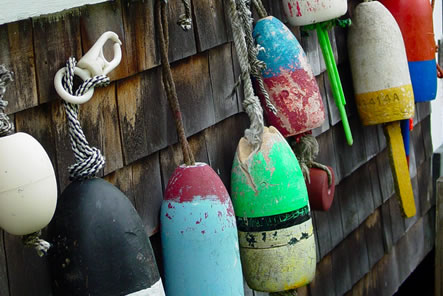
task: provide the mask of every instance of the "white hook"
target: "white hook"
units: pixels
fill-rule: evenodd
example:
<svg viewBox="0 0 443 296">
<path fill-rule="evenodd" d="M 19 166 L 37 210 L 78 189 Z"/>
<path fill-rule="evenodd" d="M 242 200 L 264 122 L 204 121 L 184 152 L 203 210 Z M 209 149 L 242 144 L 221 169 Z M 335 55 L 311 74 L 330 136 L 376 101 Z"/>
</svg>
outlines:
<svg viewBox="0 0 443 296">
<path fill-rule="evenodd" d="M 80 59 L 75 68 L 74 73 L 84 80 L 88 79 L 94 76 L 107 74 L 117 67 L 120 62 L 122 57 L 121 46 L 121 42 L 116 33 L 109 31 L 102 34 L 100 37 L 85 55 Z M 62 79 L 66 71 L 66 68 L 61 68 L 56 74 L 54 78 L 54 84 L 56 91 L 61 98 L 68 102 L 75 104 L 81 104 L 89 101 L 92 97 L 94 92 L 93 88 L 89 89 L 83 96 L 75 96 L 68 93 L 64 88 L 62 84 Z M 114 58 L 109 63 L 105 58 L 103 52 L 103 46 L 109 39 L 114 41 L 113 50 L 114 48 Z"/>
</svg>

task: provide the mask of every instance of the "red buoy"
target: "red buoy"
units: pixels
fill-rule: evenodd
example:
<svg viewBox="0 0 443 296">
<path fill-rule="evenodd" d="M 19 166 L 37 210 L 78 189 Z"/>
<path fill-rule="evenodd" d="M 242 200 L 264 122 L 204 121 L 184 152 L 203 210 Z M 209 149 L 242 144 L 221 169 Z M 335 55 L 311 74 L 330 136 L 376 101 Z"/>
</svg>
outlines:
<svg viewBox="0 0 443 296">
<path fill-rule="evenodd" d="M 310 205 L 312 210 L 319 211 L 328 211 L 332 204 L 334 196 L 335 188 L 335 175 L 332 168 L 328 166 L 332 176 L 332 181 L 330 186 L 328 182 L 328 177 L 327 173 L 323 170 L 316 168 L 310 168 L 310 181 L 306 180 L 306 184 L 308 192 Z"/>
</svg>

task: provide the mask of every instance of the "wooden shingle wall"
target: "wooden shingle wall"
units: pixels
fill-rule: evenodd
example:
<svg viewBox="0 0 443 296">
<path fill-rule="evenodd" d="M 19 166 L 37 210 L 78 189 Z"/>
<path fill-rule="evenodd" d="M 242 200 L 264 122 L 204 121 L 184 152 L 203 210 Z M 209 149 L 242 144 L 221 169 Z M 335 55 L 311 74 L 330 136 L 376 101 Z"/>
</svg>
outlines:
<svg viewBox="0 0 443 296">
<path fill-rule="evenodd" d="M 0 62 L 16 73 L 15 82 L 9 86 L 5 98 L 9 103 L 7 111 L 16 124 L 16 130 L 30 133 L 40 141 L 48 153 L 55 167 L 60 192 L 69 184 L 67 168 L 73 161 L 63 107 L 54 90 L 52 81 L 56 71 L 63 66 L 69 56 L 81 57 L 104 31 L 112 30 L 118 34 L 123 43 L 123 63 L 110 75 L 112 82 L 108 87 L 96 90 L 93 99 L 81 107 L 80 119 L 90 144 L 102 149 L 108 163 L 100 175 L 124 191 L 138 211 L 151 238 L 158 260 L 162 260 L 158 230 L 159 210 L 163 193 L 169 177 L 182 160 L 172 119 L 162 86 L 158 48 L 154 24 L 153 1 L 118 0 L 77 9 L 59 16 L 20 21 L 0 26 Z M 334 167 L 337 186 L 333 206 L 329 212 L 313 212 L 316 233 L 318 260 L 316 279 L 309 286 L 299 289 L 299 295 L 391 295 L 433 247 L 434 205 L 430 172 L 432 149 L 430 134 L 430 104 L 417 105 L 411 140 L 411 160 L 410 171 L 418 210 L 415 218 L 405 219 L 401 216 L 394 190 L 384 135 L 381 126 L 363 127 L 360 123 L 353 99 L 352 83 L 346 49 L 346 29 L 336 28 L 330 34 L 348 104 L 347 108 L 355 144 L 350 148 L 346 143 L 338 112 L 335 105 L 321 53 L 315 33 L 305 36 L 296 28 L 291 28 L 300 39 L 316 76 L 327 110 L 327 121 L 314 131 L 321 148 L 317 161 Z M 193 30 L 184 33 L 176 24 L 179 15 L 183 13 L 182 1 L 172 0 L 169 4 L 170 57 L 186 131 L 197 160 L 209 163 L 220 176 L 229 190 L 231 164 L 238 141 L 249 122 L 241 107 L 242 92 L 233 88 L 239 76 L 239 68 L 233 44 L 226 0 L 192 0 Z M 0 232 L 0 296 L 52 295 L 47 260 L 37 257 L 33 250 L 24 249 L 19 238 Z M 268 13 L 285 20 L 279 1 L 267 0 Z M 247 289 L 245 295 L 268 295 Z M 359 1 L 349 1 L 350 12 Z"/>
</svg>

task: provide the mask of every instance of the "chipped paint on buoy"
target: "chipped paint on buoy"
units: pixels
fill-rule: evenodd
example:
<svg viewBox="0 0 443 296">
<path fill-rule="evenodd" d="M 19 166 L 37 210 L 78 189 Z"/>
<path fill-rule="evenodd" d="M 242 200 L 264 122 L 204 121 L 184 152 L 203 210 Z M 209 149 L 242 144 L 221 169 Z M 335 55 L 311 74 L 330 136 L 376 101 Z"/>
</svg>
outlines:
<svg viewBox="0 0 443 296">
<path fill-rule="evenodd" d="M 405 48 L 400 30 L 394 18 L 384 6 L 376 1 L 360 3 L 354 11 L 353 22 L 348 33 L 348 45 L 350 62 L 358 111 L 363 124 L 369 125 L 411 118 L 414 114 L 414 97 L 409 72 Z"/>
<path fill-rule="evenodd" d="M 232 197 L 238 226 L 241 256 L 244 275 L 249 287 L 255 290 L 270 292 L 277 292 L 293 289 L 309 283 L 314 278 L 316 262 L 316 250 L 307 192 L 305 182 L 297 160 L 290 147 L 281 134 L 273 127 L 264 129 L 262 146 L 258 152 L 253 154 L 252 149 L 244 137 L 240 140 L 234 160 L 231 178 Z"/>
<path fill-rule="evenodd" d="M 283 136 L 288 137 L 307 131 L 322 125 L 325 118 L 324 108 L 319 89 L 315 77 L 309 64 L 305 53 L 297 40 L 290 30 L 281 22 L 276 18 L 271 16 L 259 20 L 255 26 L 253 35 L 258 45 L 262 48 L 259 52 L 258 59 L 266 63 L 266 68 L 262 70 L 263 81 L 272 103 L 277 108 L 277 114 L 274 114 L 264 103 L 264 97 L 259 93 L 268 123 L 278 129 Z"/>
<path fill-rule="evenodd" d="M 283 7 L 291 25 L 296 26 L 302 26 L 321 22 L 337 18 L 345 14 L 347 10 L 347 0 L 283 0 Z"/>
<path fill-rule="evenodd" d="M 177 168 L 169 180 L 161 210 L 161 235 L 162 241 L 165 277 L 165 288 L 168 296 L 232 296 L 243 295 L 243 284 L 235 216 L 231 201 L 227 190 L 218 176 L 206 163 L 197 163 L 191 166 L 183 165 Z"/>
</svg>

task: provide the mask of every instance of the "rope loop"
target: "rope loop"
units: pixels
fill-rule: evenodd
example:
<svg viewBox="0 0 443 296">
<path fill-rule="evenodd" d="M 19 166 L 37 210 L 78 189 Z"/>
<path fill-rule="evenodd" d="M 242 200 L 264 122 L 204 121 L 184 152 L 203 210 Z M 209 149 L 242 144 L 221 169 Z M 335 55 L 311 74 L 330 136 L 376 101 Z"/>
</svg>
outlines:
<svg viewBox="0 0 443 296">
<path fill-rule="evenodd" d="M 90 147 L 78 119 L 79 109 L 79 105 L 74 104 L 64 101 L 65 111 L 68 121 L 69 136 L 76 163 L 68 167 L 70 176 L 70 180 L 81 180 L 93 177 L 105 166 L 105 160 L 99 149 L 94 147 Z M 109 77 L 102 75 L 92 77 L 86 80 L 74 91 L 74 72 L 77 62 L 74 57 L 70 57 L 66 64 L 66 71 L 62 81 L 63 86 L 68 93 L 76 96 L 80 96 L 86 93 L 89 89 L 97 87 L 103 87 L 109 85 L 110 81 Z"/>
<path fill-rule="evenodd" d="M 13 123 L 10 121 L 9 117 L 5 114 L 5 110 L 8 104 L 8 102 L 4 100 L 3 99 L 4 95 L 6 91 L 6 85 L 13 80 L 14 73 L 10 71 L 7 70 L 4 65 L 0 65 L 0 137 L 8 135 L 13 131 L 14 127 Z"/>
<path fill-rule="evenodd" d="M 185 10 L 185 13 L 180 15 L 177 24 L 185 31 L 189 31 L 192 27 L 191 7 L 190 6 L 189 0 L 182 0 L 183 5 Z"/>
<path fill-rule="evenodd" d="M 40 238 L 41 232 L 42 231 L 38 231 L 31 234 L 23 236 L 22 239 L 23 244 L 27 247 L 31 247 L 35 249 L 38 255 L 41 257 L 45 256 L 50 248 L 51 248 L 51 244 L 48 242 Z"/>
</svg>

